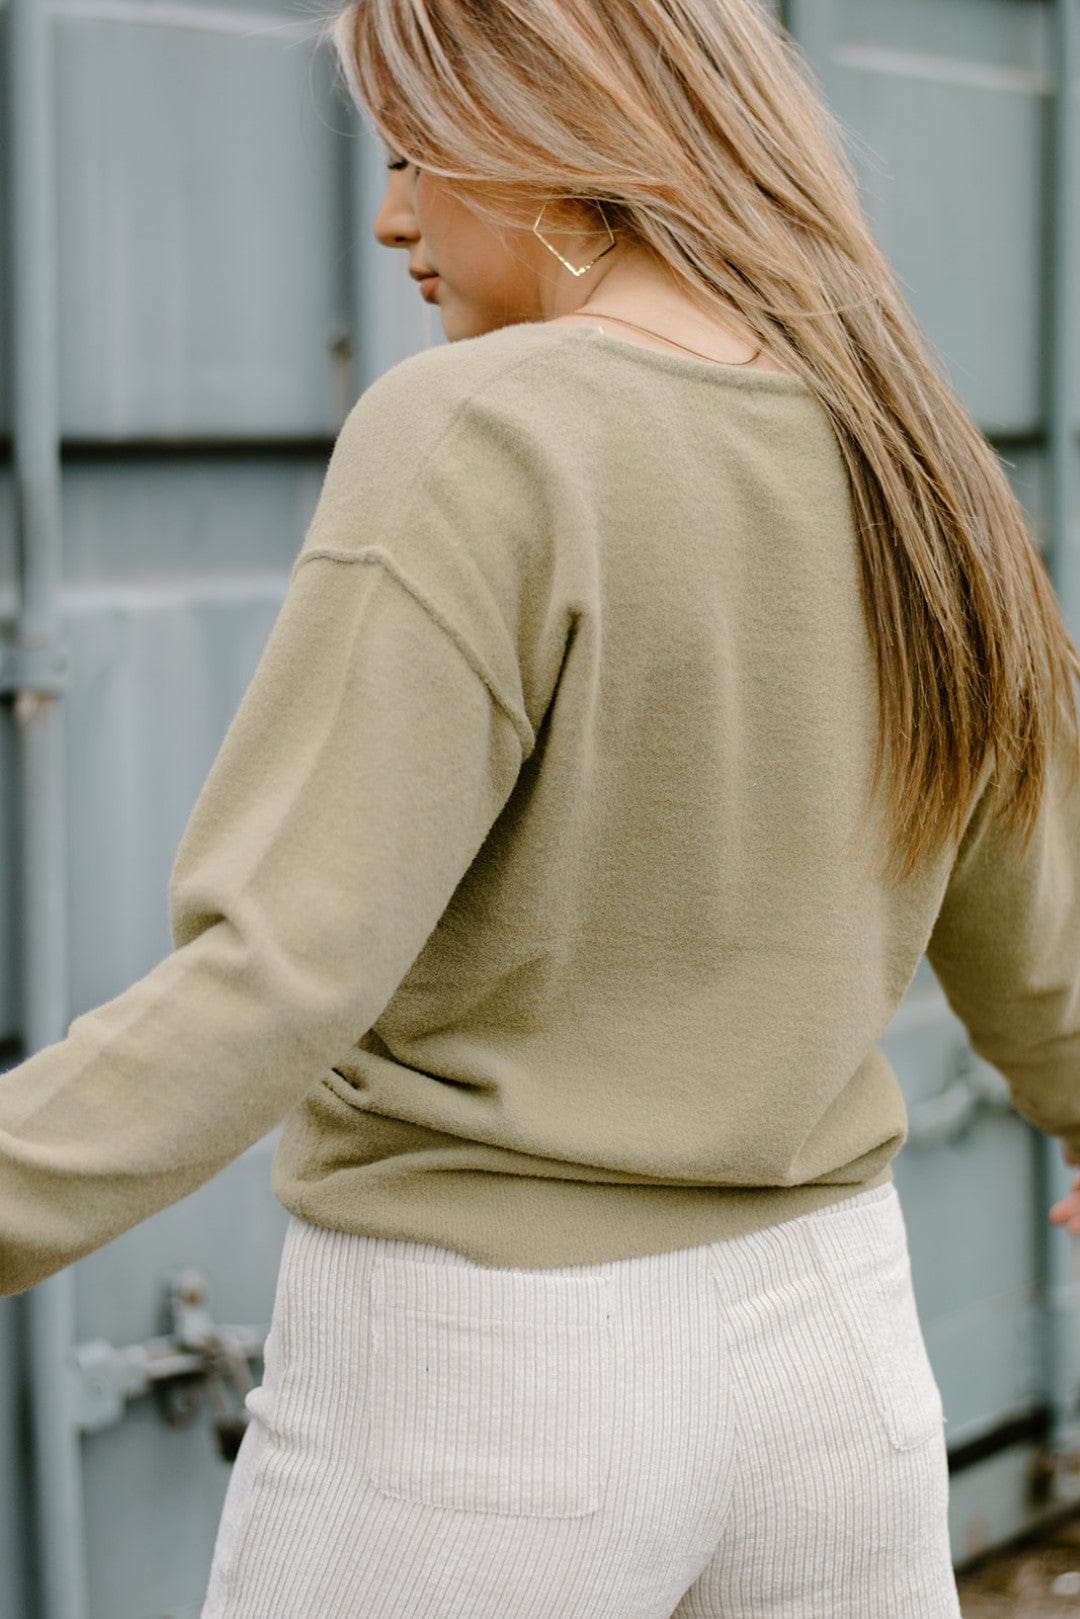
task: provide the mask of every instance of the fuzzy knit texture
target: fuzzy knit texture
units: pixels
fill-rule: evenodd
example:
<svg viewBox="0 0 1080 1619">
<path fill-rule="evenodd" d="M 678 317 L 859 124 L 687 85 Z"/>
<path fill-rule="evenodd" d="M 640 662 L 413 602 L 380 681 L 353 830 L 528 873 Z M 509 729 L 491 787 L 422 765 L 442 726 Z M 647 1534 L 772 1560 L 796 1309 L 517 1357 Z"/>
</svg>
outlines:
<svg viewBox="0 0 1080 1619">
<path fill-rule="evenodd" d="M 20 1292 L 194 1190 L 279 1124 L 272 1187 L 286 1210 L 342 1232 L 441 1244 L 490 1267 L 555 1267 L 671 1251 L 760 1229 L 889 1181 L 908 1126 L 901 1088 L 878 1044 L 926 952 L 977 1051 L 1007 1076 L 1018 1111 L 1080 1152 L 1080 792 L 1066 793 L 1060 756 L 1026 858 L 1000 832 L 989 771 L 959 846 L 891 892 L 851 841 L 867 795 L 878 709 L 847 473 L 828 416 L 802 379 L 645 348 L 595 329 L 525 323 L 421 352 L 392 367 L 361 395 L 342 427 L 274 629 L 187 824 L 169 882 L 173 950 L 143 978 L 0 1079 L 0 1293 Z"/>
<path fill-rule="evenodd" d="M 200 1619 L 811 1619 L 961 1619 L 949 1538 L 949 1479 L 942 1400 L 926 1351 L 914 1297 L 904 1218 L 894 1184 L 886 1184 L 788 1222 L 711 1245 L 590 1266 L 538 1271 L 484 1268 L 443 1247 L 331 1232 L 293 1218 L 287 1227 L 262 1384 L 245 1399 L 250 1420 L 230 1479 Z"/>
</svg>

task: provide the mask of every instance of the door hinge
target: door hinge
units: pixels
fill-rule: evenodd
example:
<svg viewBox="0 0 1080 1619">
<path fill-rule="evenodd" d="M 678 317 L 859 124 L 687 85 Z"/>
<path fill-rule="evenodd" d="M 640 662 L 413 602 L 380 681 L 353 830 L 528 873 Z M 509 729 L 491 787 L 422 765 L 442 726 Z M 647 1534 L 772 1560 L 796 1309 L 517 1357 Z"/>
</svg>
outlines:
<svg viewBox="0 0 1080 1619">
<path fill-rule="evenodd" d="M 64 648 L 55 644 L 22 645 L 0 645 L 0 697 L 15 696 L 22 692 L 32 692 L 41 696 L 59 697 L 68 685 L 68 654 Z"/>
</svg>

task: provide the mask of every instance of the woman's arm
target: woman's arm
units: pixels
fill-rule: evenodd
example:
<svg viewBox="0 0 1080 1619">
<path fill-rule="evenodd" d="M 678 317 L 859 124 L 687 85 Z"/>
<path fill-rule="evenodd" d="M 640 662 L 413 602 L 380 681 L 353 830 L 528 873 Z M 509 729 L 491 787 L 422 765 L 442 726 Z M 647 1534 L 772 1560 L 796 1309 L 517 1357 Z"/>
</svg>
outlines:
<svg viewBox="0 0 1080 1619">
<path fill-rule="evenodd" d="M 1018 839 L 1006 835 L 995 813 L 997 785 L 991 778 L 969 821 L 926 952 L 953 1011 L 965 1025 L 973 1049 L 1006 1077 L 1016 1110 L 1045 1133 L 1061 1137 L 1070 1152 L 1080 1158 L 1080 788 L 1069 781 L 1070 747 L 1068 733 L 1062 726 L 1050 760 L 1045 793 L 1030 844 L 1023 853 Z"/>
<path fill-rule="evenodd" d="M 301 554 L 282 612 L 186 827 L 169 884 L 174 952 L 118 998 L 73 1020 L 68 1036 L 0 1077 L 0 1294 L 22 1291 L 199 1187 L 270 1130 L 377 1019 L 423 946 L 515 784 L 529 736 L 493 695 L 459 645 L 393 574 L 376 561 Z"/>
</svg>

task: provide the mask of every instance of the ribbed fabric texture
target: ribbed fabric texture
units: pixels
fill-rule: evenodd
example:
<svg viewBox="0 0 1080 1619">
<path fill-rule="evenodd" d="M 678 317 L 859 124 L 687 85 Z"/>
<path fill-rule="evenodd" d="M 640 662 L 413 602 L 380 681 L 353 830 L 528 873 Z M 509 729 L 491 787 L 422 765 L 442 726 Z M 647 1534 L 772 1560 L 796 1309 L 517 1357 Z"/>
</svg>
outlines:
<svg viewBox="0 0 1080 1619">
<path fill-rule="evenodd" d="M 960 1619 L 947 1525 L 948 1481 L 941 1400 L 918 1325 L 900 1202 L 891 1184 L 741 1238 L 632 1260 L 537 1271 L 488 1269 L 441 1247 L 325 1231 L 294 1218 L 287 1229 L 263 1385 L 247 1397 L 251 1419 L 227 1495 L 202 1619 L 731 1619 Z"/>
</svg>

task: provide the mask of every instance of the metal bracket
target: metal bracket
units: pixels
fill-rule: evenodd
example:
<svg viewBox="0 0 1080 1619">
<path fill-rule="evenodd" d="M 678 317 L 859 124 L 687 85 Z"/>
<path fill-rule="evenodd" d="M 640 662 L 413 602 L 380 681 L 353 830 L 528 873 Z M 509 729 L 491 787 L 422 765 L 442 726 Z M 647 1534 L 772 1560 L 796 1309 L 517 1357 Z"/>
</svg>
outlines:
<svg viewBox="0 0 1080 1619">
<path fill-rule="evenodd" d="M 1070 1432 L 1062 1448 L 1055 1450 L 1043 1445 L 1032 1455 L 1028 1463 L 1027 1477 L 1031 1503 L 1038 1506 L 1061 1505 L 1075 1506 L 1080 1500 L 1080 1431 L 1074 1428 Z"/>
<path fill-rule="evenodd" d="M 970 1130 L 984 1110 L 1007 1112 L 1012 1109 L 1008 1082 L 989 1065 L 976 1058 L 966 1041 L 961 1039 L 954 1044 L 946 1067 L 946 1083 L 937 1093 L 921 1099 L 908 1108 L 908 1144 L 923 1146 L 955 1142 Z"/>
<path fill-rule="evenodd" d="M 262 1357 L 266 1331 L 251 1327 L 215 1325 L 206 1306 L 207 1283 L 198 1271 L 187 1270 L 170 1278 L 166 1306 L 173 1330 L 140 1344 L 117 1348 L 103 1339 L 90 1340 L 73 1348 L 69 1357 L 75 1383 L 75 1420 L 81 1432 L 95 1432 L 121 1421 L 128 1401 L 152 1391 L 158 1396 L 163 1419 L 173 1426 L 186 1426 L 196 1417 L 204 1395 L 209 1395 L 221 1454 L 232 1461 L 249 1420 L 242 1401 L 253 1386 L 248 1361 Z M 230 1401 L 225 1389 L 230 1380 L 238 1398 Z"/>
<path fill-rule="evenodd" d="M 69 660 L 66 649 L 54 643 L 23 646 L 0 645 L 0 697 L 14 696 L 27 691 L 43 696 L 58 697 L 67 689 Z"/>
</svg>

